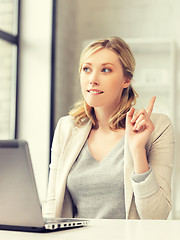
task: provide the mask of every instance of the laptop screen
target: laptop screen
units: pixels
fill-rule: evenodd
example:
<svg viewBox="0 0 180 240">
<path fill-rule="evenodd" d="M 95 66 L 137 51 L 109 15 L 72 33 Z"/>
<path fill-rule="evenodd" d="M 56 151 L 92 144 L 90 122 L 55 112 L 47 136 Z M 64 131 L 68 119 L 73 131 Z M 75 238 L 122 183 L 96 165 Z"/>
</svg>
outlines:
<svg viewBox="0 0 180 240">
<path fill-rule="evenodd" d="M 19 226 L 23 226 L 42 227 L 44 222 L 42 216 L 41 208 L 36 187 L 32 166 L 29 151 L 27 142 L 18 140 L 7 140 L 3 141 L 0 141 L 0 196 L 0 224 L 7 225 Z"/>
</svg>

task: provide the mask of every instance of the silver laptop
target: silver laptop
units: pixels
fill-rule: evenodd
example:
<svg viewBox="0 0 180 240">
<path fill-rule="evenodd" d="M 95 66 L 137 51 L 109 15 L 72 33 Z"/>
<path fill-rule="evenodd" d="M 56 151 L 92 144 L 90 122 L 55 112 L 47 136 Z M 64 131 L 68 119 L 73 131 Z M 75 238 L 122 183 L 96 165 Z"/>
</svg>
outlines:
<svg viewBox="0 0 180 240">
<path fill-rule="evenodd" d="M 62 229 L 78 227 L 87 225 L 88 220 L 69 218 L 71 219 L 43 219 L 41 205 L 38 196 L 34 175 L 29 151 L 28 145 L 26 141 L 22 140 L 1 140 L 0 143 L 0 229 L 7 230 L 12 230 L 29 231 L 40 232 L 57 230 Z"/>
</svg>

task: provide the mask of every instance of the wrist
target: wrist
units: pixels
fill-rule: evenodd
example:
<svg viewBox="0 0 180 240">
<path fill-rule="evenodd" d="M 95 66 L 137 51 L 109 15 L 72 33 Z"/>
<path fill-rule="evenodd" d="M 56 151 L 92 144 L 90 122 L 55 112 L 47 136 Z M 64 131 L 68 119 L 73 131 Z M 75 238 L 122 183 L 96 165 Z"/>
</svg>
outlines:
<svg viewBox="0 0 180 240">
<path fill-rule="evenodd" d="M 140 155 L 146 155 L 146 151 L 145 146 L 133 146 L 133 148 L 132 146 L 130 150 L 132 155 L 133 156 L 137 156 L 138 157 Z"/>
<path fill-rule="evenodd" d="M 132 156 L 134 164 L 134 170 L 135 174 L 140 174 L 148 171 L 149 169 L 149 165 L 147 159 L 146 153 L 146 149 L 144 148 L 138 148 L 132 152 Z"/>
</svg>

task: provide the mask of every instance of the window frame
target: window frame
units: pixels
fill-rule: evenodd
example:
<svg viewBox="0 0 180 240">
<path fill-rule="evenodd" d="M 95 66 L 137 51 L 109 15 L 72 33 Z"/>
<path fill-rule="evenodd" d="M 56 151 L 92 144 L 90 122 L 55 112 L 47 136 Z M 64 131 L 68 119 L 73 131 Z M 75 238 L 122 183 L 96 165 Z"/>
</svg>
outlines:
<svg viewBox="0 0 180 240">
<path fill-rule="evenodd" d="M 20 25 L 20 4 L 21 0 L 17 0 L 17 34 L 15 35 L 12 34 L 2 30 L 1 28 L 0 31 L 0 40 L 2 40 L 9 44 L 14 45 L 17 47 L 16 64 L 15 68 L 16 70 L 16 74 L 14 77 L 15 81 L 14 82 L 14 88 L 15 86 L 14 92 L 14 96 L 11 96 L 14 98 L 12 102 L 11 100 L 11 105 L 13 101 L 13 114 L 14 120 L 12 126 L 10 126 L 12 131 L 10 134 L 11 138 L 17 139 L 17 133 L 18 109 L 18 93 L 19 67 L 19 43 Z"/>
</svg>

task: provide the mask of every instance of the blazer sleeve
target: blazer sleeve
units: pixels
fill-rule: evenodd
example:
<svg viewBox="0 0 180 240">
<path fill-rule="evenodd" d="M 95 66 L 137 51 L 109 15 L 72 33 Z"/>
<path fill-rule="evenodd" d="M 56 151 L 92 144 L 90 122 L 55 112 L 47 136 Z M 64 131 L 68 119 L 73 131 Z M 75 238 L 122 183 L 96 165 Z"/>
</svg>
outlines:
<svg viewBox="0 0 180 240">
<path fill-rule="evenodd" d="M 166 115 L 158 114 L 153 120 L 155 128 L 153 133 L 150 138 L 147 144 L 147 155 L 149 164 L 152 169 L 151 173 L 147 177 L 144 181 L 138 183 L 132 180 L 132 185 L 134 193 L 136 206 L 140 219 L 167 219 L 167 218 L 172 207 L 171 198 L 171 181 L 173 165 L 174 153 L 174 142 L 175 144 L 173 129 L 170 119 Z"/>
</svg>

